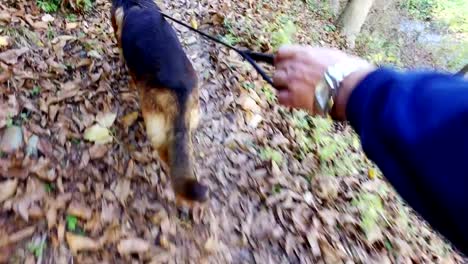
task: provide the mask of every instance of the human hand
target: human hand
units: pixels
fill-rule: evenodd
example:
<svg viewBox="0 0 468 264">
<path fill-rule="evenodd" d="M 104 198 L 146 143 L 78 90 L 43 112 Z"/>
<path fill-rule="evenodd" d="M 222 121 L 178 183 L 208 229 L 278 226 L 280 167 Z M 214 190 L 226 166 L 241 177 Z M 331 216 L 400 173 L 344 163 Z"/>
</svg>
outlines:
<svg viewBox="0 0 468 264">
<path fill-rule="evenodd" d="M 275 87 L 279 88 L 278 95 L 278 99 L 281 104 L 295 108 L 300 108 L 308 111 L 312 114 L 316 114 L 315 101 L 315 89 L 317 85 L 322 79 L 328 67 L 341 63 L 350 63 L 358 67 L 364 69 L 354 73 L 349 76 L 342 82 L 342 86 L 335 102 L 334 114 L 332 114 L 335 119 L 345 119 L 345 111 L 348 98 L 354 88 L 374 67 L 366 61 L 357 57 L 350 55 L 335 49 L 293 45 L 281 47 L 275 58 L 275 62 L 276 70 L 274 76 Z"/>
</svg>

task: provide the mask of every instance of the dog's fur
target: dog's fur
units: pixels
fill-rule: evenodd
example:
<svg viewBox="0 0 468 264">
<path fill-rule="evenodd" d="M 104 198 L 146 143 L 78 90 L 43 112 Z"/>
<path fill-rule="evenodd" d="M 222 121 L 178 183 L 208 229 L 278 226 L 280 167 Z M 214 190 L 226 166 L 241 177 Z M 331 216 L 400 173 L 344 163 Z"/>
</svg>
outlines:
<svg viewBox="0 0 468 264">
<path fill-rule="evenodd" d="M 199 106 L 197 76 L 178 39 L 174 30 L 161 14 L 158 6 L 151 0 L 113 0 L 112 15 L 112 23 L 122 56 L 130 72 L 132 85 L 136 88 L 139 93 L 142 112 L 148 136 L 153 146 L 159 153 L 162 160 L 168 165 L 173 187 L 177 196 L 187 201 L 204 202 L 208 197 L 208 189 L 197 181 L 193 173 L 192 162 L 192 149 L 191 132 L 198 124 Z"/>
</svg>

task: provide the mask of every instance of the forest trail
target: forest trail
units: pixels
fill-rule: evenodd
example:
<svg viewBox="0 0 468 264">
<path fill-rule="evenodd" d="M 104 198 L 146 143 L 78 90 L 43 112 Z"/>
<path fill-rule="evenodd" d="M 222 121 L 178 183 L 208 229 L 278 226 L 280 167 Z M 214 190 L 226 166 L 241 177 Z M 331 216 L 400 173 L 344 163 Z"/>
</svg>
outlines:
<svg viewBox="0 0 468 264">
<path fill-rule="evenodd" d="M 276 104 L 274 93 L 255 71 L 234 52 L 209 42 L 185 28 L 174 25 L 199 76 L 202 117 L 194 138 L 197 177 L 211 188 L 211 200 L 189 212 L 178 209 L 167 177 L 162 170 L 158 158 L 146 138 L 136 93 L 129 88 L 127 71 L 120 61 L 110 22 L 110 1 L 96 0 L 92 11 L 83 15 L 60 13 L 47 16 L 30 0 L 0 2 L 0 38 L 0 73 L 0 127 L 3 131 L 0 144 L 0 263 L 322 263 L 460 263 L 464 260 L 457 254 L 403 204 L 394 191 L 362 153 L 358 140 L 349 127 L 310 117 L 303 113 L 282 108 Z M 296 42 L 342 47 L 341 37 L 327 29 L 328 22 L 315 15 L 303 1 L 248 1 L 204 0 L 200 1 L 167 0 L 158 2 L 164 11 L 211 34 L 223 36 L 238 45 L 270 52 L 277 32 L 281 31 L 284 17 L 292 19 L 298 28 Z M 90 127 L 99 127 L 99 136 L 110 143 L 95 145 L 85 138 Z"/>
</svg>

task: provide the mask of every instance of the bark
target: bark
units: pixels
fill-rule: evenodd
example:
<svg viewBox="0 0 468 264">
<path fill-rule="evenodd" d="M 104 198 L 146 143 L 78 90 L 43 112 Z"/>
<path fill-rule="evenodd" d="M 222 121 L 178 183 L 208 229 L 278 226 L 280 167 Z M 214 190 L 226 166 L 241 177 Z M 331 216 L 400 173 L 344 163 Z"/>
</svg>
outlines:
<svg viewBox="0 0 468 264">
<path fill-rule="evenodd" d="M 329 3 L 330 9 L 333 15 L 334 16 L 336 17 L 339 13 L 340 5 L 340 1 L 338 0 L 329 0 Z"/>
<path fill-rule="evenodd" d="M 352 49 L 354 47 L 355 41 L 360 32 L 374 1 L 375 0 L 349 0 L 344 10 L 340 16 L 338 22 L 342 35 L 344 35 L 349 45 Z"/>
</svg>

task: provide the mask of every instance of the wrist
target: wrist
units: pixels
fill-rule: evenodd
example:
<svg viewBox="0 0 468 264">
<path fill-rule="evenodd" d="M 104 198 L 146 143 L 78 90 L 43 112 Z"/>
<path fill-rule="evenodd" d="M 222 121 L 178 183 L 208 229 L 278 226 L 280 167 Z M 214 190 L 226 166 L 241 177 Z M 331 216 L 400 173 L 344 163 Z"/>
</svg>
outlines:
<svg viewBox="0 0 468 264">
<path fill-rule="evenodd" d="M 335 102 L 333 107 L 331 111 L 331 115 L 334 120 L 341 121 L 346 121 L 346 109 L 348 102 L 353 90 L 357 87 L 360 82 L 369 74 L 375 70 L 375 66 L 369 66 L 369 67 L 359 70 L 350 74 L 342 81 L 340 86 L 338 90 L 338 93 L 335 98 Z"/>
</svg>

